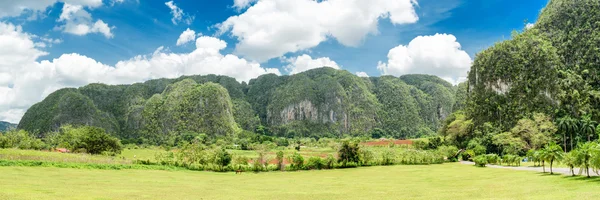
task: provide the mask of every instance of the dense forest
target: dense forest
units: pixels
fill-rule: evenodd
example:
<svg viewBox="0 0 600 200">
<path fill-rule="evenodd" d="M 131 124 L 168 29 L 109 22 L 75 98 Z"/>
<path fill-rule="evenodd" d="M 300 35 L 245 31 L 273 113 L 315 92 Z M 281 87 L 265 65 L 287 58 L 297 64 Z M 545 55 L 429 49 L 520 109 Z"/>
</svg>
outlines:
<svg viewBox="0 0 600 200">
<path fill-rule="evenodd" d="M 14 129 L 18 126 L 15 124 L 13 124 L 8 122 L 0 121 L 0 132 L 6 131 L 9 130 Z"/>
<path fill-rule="evenodd" d="M 461 148 L 478 149 L 482 153 L 489 152 L 501 154 L 517 154 L 524 155 L 527 151 L 540 149 L 547 143 L 559 143 L 562 150 L 569 151 L 586 142 L 598 139 L 596 126 L 600 116 L 600 1 L 592 0 L 551 0 L 541 12 L 535 25 L 520 32 L 514 31 L 510 40 L 499 42 L 477 54 L 469 73 L 466 85 L 459 89 L 461 95 L 467 95 L 464 107 L 449 116 L 439 132 L 447 141 Z"/>
<path fill-rule="evenodd" d="M 210 137 L 227 137 L 250 132 L 268 136 L 285 137 L 321 137 L 366 136 L 404 138 L 415 138 L 434 135 L 446 117 L 456 110 L 464 107 L 465 94 L 456 95 L 457 90 L 465 85 L 456 87 L 438 77 L 426 75 L 407 75 L 400 77 L 389 76 L 362 78 L 345 71 L 324 67 L 289 76 L 264 75 L 245 83 L 239 83 L 234 78 L 214 75 L 198 76 L 186 76 L 175 79 L 159 79 L 128 85 L 91 84 L 80 88 L 69 88 L 58 90 L 30 108 L 19 123 L 18 128 L 35 134 L 40 138 L 64 125 L 87 125 L 100 127 L 122 140 L 133 139 L 152 144 L 171 143 L 186 137 L 194 137 L 200 134 Z"/>
</svg>

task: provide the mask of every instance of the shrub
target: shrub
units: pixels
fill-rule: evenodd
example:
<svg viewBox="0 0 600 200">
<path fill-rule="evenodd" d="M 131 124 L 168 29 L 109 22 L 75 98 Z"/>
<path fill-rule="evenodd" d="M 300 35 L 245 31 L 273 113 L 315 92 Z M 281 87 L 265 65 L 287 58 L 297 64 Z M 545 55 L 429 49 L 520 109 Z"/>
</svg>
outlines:
<svg viewBox="0 0 600 200">
<path fill-rule="evenodd" d="M 290 166 L 292 170 L 299 170 L 303 169 L 304 165 L 304 160 L 303 156 L 296 152 L 293 152 L 295 153 L 291 155 L 289 159 L 291 164 Z"/>
<path fill-rule="evenodd" d="M 359 149 L 359 156 L 360 160 L 359 164 L 362 166 L 367 166 L 372 165 L 373 160 L 374 162 L 375 157 L 373 152 L 367 149 Z"/>
<path fill-rule="evenodd" d="M 347 141 L 344 141 L 341 146 L 338 152 L 339 159 L 338 162 L 343 166 L 347 165 L 347 163 L 351 162 L 355 163 L 355 164 L 360 162 L 359 151 L 359 147 L 357 143 L 351 143 Z"/>
<path fill-rule="evenodd" d="M 305 168 L 311 170 L 315 170 L 313 169 L 319 170 L 324 168 L 325 164 L 322 158 L 318 157 L 310 157 L 307 162 L 305 166 Z"/>
<path fill-rule="evenodd" d="M 429 149 L 429 145 L 430 146 L 428 141 L 423 139 L 416 139 L 418 140 L 413 140 L 413 141 L 412 145 L 417 149 L 425 150 Z"/>
<path fill-rule="evenodd" d="M 337 161 L 334 157 L 333 155 L 329 154 L 325 160 L 325 166 L 323 166 L 327 169 L 333 169 L 335 166 L 337 162 Z"/>
<path fill-rule="evenodd" d="M 487 163 L 490 164 L 498 164 L 499 160 L 500 162 L 500 157 L 496 154 L 487 154 L 486 156 L 485 154 L 487 161 Z"/>
<path fill-rule="evenodd" d="M 383 151 L 381 155 L 382 158 L 380 164 L 383 165 L 393 165 L 395 161 L 395 156 L 394 151 L 390 149 L 387 149 Z"/>
<path fill-rule="evenodd" d="M 486 156 L 482 155 L 480 155 L 473 158 L 474 163 L 475 161 L 475 166 L 480 167 L 485 167 L 486 165 L 488 160 Z"/>
<path fill-rule="evenodd" d="M 215 151 L 215 155 L 214 159 L 215 161 L 214 163 L 219 166 L 224 167 L 229 165 L 232 159 L 231 154 L 230 154 L 223 148 L 222 148 Z"/>
<path fill-rule="evenodd" d="M 455 157 L 459 150 L 456 146 L 439 146 L 437 150 L 437 151 L 447 159 L 450 161 L 456 162 L 456 160 L 449 160 Z"/>
</svg>

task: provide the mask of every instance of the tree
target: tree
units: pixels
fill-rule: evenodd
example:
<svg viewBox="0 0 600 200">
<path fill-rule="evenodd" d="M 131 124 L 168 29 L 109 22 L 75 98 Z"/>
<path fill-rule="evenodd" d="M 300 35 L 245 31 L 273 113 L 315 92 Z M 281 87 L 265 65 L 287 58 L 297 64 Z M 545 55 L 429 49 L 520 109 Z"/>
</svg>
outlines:
<svg viewBox="0 0 600 200">
<path fill-rule="evenodd" d="M 551 144 L 546 145 L 544 149 L 545 153 L 545 157 L 550 163 L 550 171 L 552 175 L 553 173 L 553 169 L 552 171 L 553 163 L 556 160 L 560 160 L 564 157 L 563 156 L 562 148 L 558 145 L 554 143 L 549 143 Z"/>
<path fill-rule="evenodd" d="M 558 126 L 560 130 L 563 134 L 563 142 L 564 150 L 566 153 L 567 149 L 567 134 L 570 134 L 571 149 L 573 149 L 573 133 L 577 131 L 578 131 L 578 121 L 575 119 L 569 116 L 565 116 L 565 117 L 560 118 L 557 120 Z"/>
<path fill-rule="evenodd" d="M 548 154 L 546 150 L 544 149 L 542 149 L 537 151 L 537 156 L 542 162 L 543 171 L 545 174 L 545 162 L 547 159 Z"/>
<path fill-rule="evenodd" d="M 88 152 L 86 153 L 95 154 L 100 154 L 104 152 L 110 152 L 114 154 L 118 154 L 122 151 L 122 146 L 120 142 L 117 138 L 113 137 L 106 133 L 104 129 L 97 127 L 85 126 L 78 129 L 83 132 L 82 137 L 79 144 L 74 148 L 77 149 L 83 148 Z"/>
<path fill-rule="evenodd" d="M 563 158 L 562 158 L 561 162 L 569 167 L 572 174 L 573 177 L 575 175 L 574 171 L 574 167 L 579 165 L 579 163 L 577 161 L 577 150 L 573 150 L 568 153 L 564 154 Z"/>
<path fill-rule="evenodd" d="M 586 170 L 587 176 L 587 177 L 591 177 L 589 175 L 589 169 L 591 162 L 592 157 L 593 157 L 598 149 L 598 144 L 593 142 L 586 142 L 586 143 L 578 145 L 578 147 L 576 151 L 577 153 L 577 162 Z"/>
<path fill-rule="evenodd" d="M 215 157 L 215 163 L 221 167 L 221 168 L 226 166 L 229 165 L 232 159 L 232 156 L 223 148 L 216 150 Z"/>
<path fill-rule="evenodd" d="M 592 135 L 596 132 L 596 125 L 597 123 L 595 121 L 591 120 L 591 116 L 588 115 L 583 117 L 580 123 L 581 125 L 581 133 L 586 136 L 587 136 L 587 141 L 590 142 L 591 140 Z"/>
<path fill-rule="evenodd" d="M 344 141 L 341 146 L 341 147 L 338 152 L 339 160 L 338 162 L 342 163 L 343 167 L 347 165 L 347 163 L 352 162 L 358 164 L 360 161 L 359 151 L 359 147 L 357 143 L 351 143 L 347 141 Z"/>
</svg>

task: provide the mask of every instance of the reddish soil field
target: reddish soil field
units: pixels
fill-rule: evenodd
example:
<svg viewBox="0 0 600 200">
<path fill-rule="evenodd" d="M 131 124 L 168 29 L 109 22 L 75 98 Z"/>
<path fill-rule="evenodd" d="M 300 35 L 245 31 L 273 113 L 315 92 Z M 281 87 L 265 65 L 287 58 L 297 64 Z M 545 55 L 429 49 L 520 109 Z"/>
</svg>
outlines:
<svg viewBox="0 0 600 200">
<path fill-rule="evenodd" d="M 388 145 L 392 142 L 396 145 L 412 145 L 412 140 L 381 140 L 379 141 L 373 141 L 362 143 L 360 144 L 367 146 L 384 146 Z"/>
</svg>

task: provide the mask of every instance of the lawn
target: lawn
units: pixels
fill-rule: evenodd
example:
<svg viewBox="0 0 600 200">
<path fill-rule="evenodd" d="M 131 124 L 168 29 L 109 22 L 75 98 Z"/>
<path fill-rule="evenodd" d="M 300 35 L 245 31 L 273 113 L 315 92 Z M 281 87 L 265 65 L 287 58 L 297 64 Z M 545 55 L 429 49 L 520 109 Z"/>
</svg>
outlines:
<svg viewBox="0 0 600 200">
<path fill-rule="evenodd" d="M 108 170 L 74 169 L 46 167 L 0 167 L 0 199 L 600 199 L 600 180 L 546 175 L 534 172 L 487 168 L 480 168 L 457 163 L 422 166 L 391 166 L 317 171 L 254 173 L 241 174 L 186 171 L 124 170 Z"/>
</svg>

